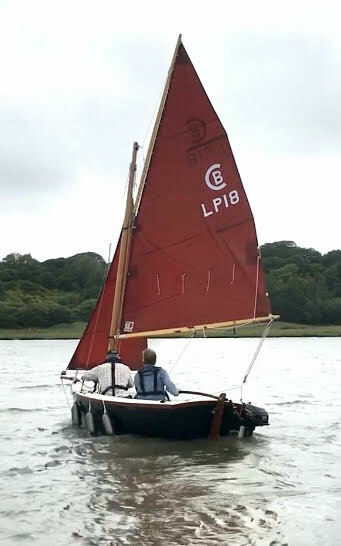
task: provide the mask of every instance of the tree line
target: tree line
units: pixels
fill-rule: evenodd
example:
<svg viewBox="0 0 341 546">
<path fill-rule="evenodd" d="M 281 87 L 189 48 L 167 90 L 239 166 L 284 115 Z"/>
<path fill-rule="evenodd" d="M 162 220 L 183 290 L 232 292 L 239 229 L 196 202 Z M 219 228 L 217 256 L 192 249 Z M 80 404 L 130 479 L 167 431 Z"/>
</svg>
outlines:
<svg viewBox="0 0 341 546">
<path fill-rule="evenodd" d="M 100 255 L 90 252 L 80 254 L 67 258 L 52 259 L 40 262 L 32 258 L 30 254 L 21 255 L 16 253 L 9 254 L 0 263 L 0 328 L 47 327 L 57 324 L 87 320 L 96 302 L 104 277 L 107 265 Z"/>
<path fill-rule="evenodd" d="M 65 258 L 52 259 L 40 262 L 32 258 L 30 254 L 21 255 L 16 253 L 9 254 L 0 263 L 0 328 L 46 327 L 58 324 L 79 321 L 87 321 L 96 302 L 105 276 L 107 265 L 101 256 L 95 253 L 88 252 Z M 341 250 L 335 250 L 323 255 L 314 249 L 301 248 L 290 240 L 266 244 L 261 247 L 262 262 L 273 313 L 279 314 L 284 321 L 307 324 L 341 324 Z"/>
<path fill-rule="evenodd" d="M 281 315 L 281 320 L 291 322 L 306 324 L 341 324 L 341 250 L 333 250 L 323 255 L 312 248 L 307 249 L 299 247 L 291 240 L 265 244 L 261 248 L 261 256 L 273 313 Z"/>
</svg>

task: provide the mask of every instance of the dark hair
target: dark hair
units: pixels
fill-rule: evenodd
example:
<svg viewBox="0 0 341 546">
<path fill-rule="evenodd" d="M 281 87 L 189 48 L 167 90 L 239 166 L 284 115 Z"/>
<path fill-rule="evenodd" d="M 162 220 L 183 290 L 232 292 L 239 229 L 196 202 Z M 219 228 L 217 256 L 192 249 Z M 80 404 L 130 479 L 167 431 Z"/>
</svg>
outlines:
<svg viewBox="0 0 341 546">
<path fill-rule="evenodd" d="M 116 363 L 120 363 L 122 362 L 119 354 L 115 351 L 109 351 L 107 354 L 105 361 L 105 362 Z"/>
</svg>

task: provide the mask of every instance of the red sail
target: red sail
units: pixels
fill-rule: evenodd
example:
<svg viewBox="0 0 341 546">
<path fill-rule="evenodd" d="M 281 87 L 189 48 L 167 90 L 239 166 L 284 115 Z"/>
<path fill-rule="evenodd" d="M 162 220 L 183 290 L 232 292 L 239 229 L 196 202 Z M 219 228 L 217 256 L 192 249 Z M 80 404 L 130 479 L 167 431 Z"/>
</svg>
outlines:
<svg viewBox="0 0 341 546">
<path fill-rule="evenodd" d="M 109 339 L 117 271 L 119 251 L 119 245 L 118 243 L 116 251 L 105 282 L 99 298 L 82 337 L 80 340 L 68 366 L 68 369 L 90 369 L 104 361 L 107 353 Z M 142 366 L 141 361 L 141 353 L 143 349 L 147 347 L 147 340 L 143 338 L 138 340 L 132 339 L 120 340 L 119 349 L 122 359 L 131 369 L 138 369 Z"/>
<path fill-rule="evenodd" d="M 138 370 L 143 367 L 142 358 L 142 351 L 147 348 L 147 338 L 141 337 L 142 338 L 123 339 L 119 340 L 119 344 L 118 348 L 122 361 L 128 365 L 131 370 Z"/>
<path fill-rule="evenodd" d="M 181 43 L 178 50 L 141 200 L 133 234 L 121 328 L 122 333 L 135 333 L 227 322 L 267 316 L 270 311 L 259 256 L 257 238 L 252 214 L 225 131 L 207 96 L 184 47 Z"/>
</svg>

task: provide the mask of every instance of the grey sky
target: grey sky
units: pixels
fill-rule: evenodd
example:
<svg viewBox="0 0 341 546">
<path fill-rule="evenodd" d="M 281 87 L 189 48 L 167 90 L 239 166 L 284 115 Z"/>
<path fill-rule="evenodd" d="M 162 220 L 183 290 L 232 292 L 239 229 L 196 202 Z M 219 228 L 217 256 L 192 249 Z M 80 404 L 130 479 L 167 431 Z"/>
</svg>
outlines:
<svg viewBox="0 0 341 546">
<path fill-rule="evenodd" d="M 136 139 L 147 147 L 146 137 L 160 97 L 178 33 L 182 31 L 184 43 L 211 100 L 227 131 L 255 218 L 260 243 L 288 239 L 324 252 L 341 247 L 339 214 L 341 161 L 340 156 L 341 126 L 341 39 L 339 29 L 340 13 L 336 3 L 292 2 L 247 2 L 213 1 L 206 3 L 176 1 L 167 4 L 153 1 L 122 3 L 107 1 L 86 1 L 13 0 L 0 2 L 0 192 L 0 258 L 11 252 L 30 253 L 39 260 L 94 250 L 106 257 L 109 241 L 116 241 L 122 217 L 123 200 L 132 143 Z"/>
</svg>

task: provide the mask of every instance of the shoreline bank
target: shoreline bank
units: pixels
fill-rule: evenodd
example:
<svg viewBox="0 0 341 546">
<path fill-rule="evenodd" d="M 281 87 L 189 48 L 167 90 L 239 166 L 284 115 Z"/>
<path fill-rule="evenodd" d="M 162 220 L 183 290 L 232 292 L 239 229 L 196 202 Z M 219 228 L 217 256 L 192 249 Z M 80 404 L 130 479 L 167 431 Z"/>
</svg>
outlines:
<svg viewBox="0 0 341 546">
<path fill-rule="evenodd" d="M 76 340 L 80 338 L 85 328 L 85 323 L 75 323 L 71 324 L 62 324 L 47 328 L 0 329 L 0 340 L 37 340 L 48 339 L 52 340 L 61 339 L 72 339 Z M 267 337 L 341 337 L 341 325 L 310 325 L 290 323 L 278 321 L 273 324 Z M 198 331 L 194 337 L 221 338 L 227 337 L 242 338 L 254 338 L 261 337 L 263 332 L 263 327 L 259 325 L 242 326 L 236 330 L 230 329 L 212 329 L 206 331 L 206 336 Z M 186 337 L 191 337 L 190 333 L 182 336 L 171 334 L 166 336 L 159 336 L 163 338 Z"/>
</svg>

